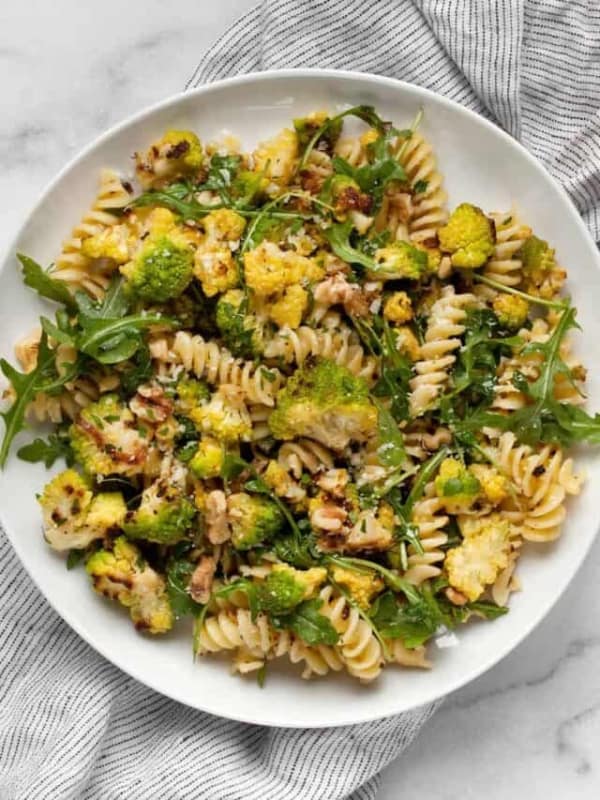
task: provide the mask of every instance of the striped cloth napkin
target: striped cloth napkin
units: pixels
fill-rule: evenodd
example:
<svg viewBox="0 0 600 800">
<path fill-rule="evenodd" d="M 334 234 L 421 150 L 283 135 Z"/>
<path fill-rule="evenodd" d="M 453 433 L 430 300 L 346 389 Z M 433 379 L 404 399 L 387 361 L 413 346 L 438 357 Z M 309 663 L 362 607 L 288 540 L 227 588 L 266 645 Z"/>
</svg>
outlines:
<svg viewBox="0 0 600 800">
<path fill-rule="evenodd" d="M 4 535 L 0 533 L 0 800 L 336 800 L 372 800 L 378 792 L 378 773 L 407 747 L 434 709 L 429 706 L 397 717 L 359 726 L 324 730 L 269 729 L 222 720 L 182 706 L 150 691 L 109 664 L 75 635 L 48 606 L 21 568 Z M 600 232 L 600 65 L 596 53 L 600 44 L 600 8 L 588 0 L 266 0 L 242 17 L 202 58 L 187 87 L 247 71 L 310 66 L 351 69 L 389 75 L 433 89 L 494 120 L 540 157 L 568 190 L 597 240 Z"/>
</svg>

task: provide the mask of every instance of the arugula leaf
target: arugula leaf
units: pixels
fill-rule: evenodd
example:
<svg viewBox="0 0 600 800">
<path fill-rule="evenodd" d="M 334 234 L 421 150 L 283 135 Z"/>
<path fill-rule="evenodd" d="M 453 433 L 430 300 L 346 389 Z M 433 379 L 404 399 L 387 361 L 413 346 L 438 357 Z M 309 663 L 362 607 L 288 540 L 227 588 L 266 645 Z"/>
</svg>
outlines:
<svg viewBox="0 0 600 800">
<path fill-rule="evenodd" d="M 361 190 L 373 197 L 374 205 L 376 209 L 381 202 L 387 184 L 392 181 L 405 182 L 407 178 L 406 172 L 399 162 L 388 153 L 388 140 L 386 136 L 381 136 L 371 147 L 373 161 L 360 167 L 354 167 L 341 157 L 336 157 L 331 161 L 335 172 L 352 178 L 358 185 Z"/>
<path fill-rule="evenodd" d="M 450 394 L 450 398 L 462 394 L 462 399 L 469 405 L 489 404 L 493 400 L 496 383 L 496 371 L 502 355 L 510 355 L 510 348 L 522 346 L 523 342 L 519 336 L 510 336 L 501 326 L 495 314 L 490 309 L 470 309 L 467 313 L 464 344 L 460 349 L 457 362 L 452 376 L 454 387 Z"/>
<path fill-rule="evenodd" d="M 467 604 L 466 607 L 471 612 L 488 620 L 493 620 L 508 613 L 508 608 L 504 606 L 499 606 L 493 603 L 481 601 L 476 601 Z"/>
<path fill-rule="evenodd" d="M 223 460 L 220 472 L 220 476 L 224 481 L 228 481 L 238 477 L 242 472 L 250 467 L 250 464 L 238 455 L 231 453 L 226 453 Z"/>
<path fill-rule="evenodd" d="M 154 324 L 176 326 L 178 321 L 156 314 L 147 314 L 143 313 L 127 315 L 129 303 L 124 291 L 124 283 L 119 277 L 115 277 L 111 282 L 101 303 L 94 303 L 88 296 L 78 292 L 75 298 L 79 309 L 78 320 L 78 329 L 71 334 L 72 343 L 78 351 L 87 355 L 102 364 L 111 365 L 131 358 L 143 344 L 141 331 Z"/>
<path fill-rule="evenodd" d="M 39 390 L 49 368 L 53 368 L 55 355 L 48 346 L 46 333 L 42 332 L 38 352 L 37 365 L 30 373 L 22 373 L 17 370 L 4 359 L 0 359 L 0 369 L 6 378 L 11 382 L 15 395 L 15 400 L 7 411 L 0 412 L 0 416 L 4 419 L 5 428 L 4 435 L 0 449 L 0 468 L 5 465 L 12 442 L 17 434 L 25 427 L 25 415 L 27 407 Z"/>
<path fill-rule="evenodd" d="M 388 639 L 401 639 L 406 648 L 413 649 L 425 643 L 433 635 L 443 622 L 443 615 L 432 594 L 423 588 L 415 602 L 400 603 L 393 592 L 386 592 L 378 597 L 370 612 L 370 617 L 382 636 Z"/>
<path fill-rule="evenodd" d="M 343 260 L 350 264 L 359 264 L 372 271 L 376 271 L 377 266 L 374 260 L 363 252 L 352 245 L 350 240 L 353 229 L 353 224 L 351 219 L 347 219 L 344 223 L 335 223 L 323 231 L 325 237 L 336 255 Z"/>
<path fill-rule="evenodd" d="M 410 492 L 404 504 L 402 509 L 404 516 L 409 520 L 415 503 L 421 498 L 426 487 L 437 470 L 442 461 L 448 456 L 449 447 L 442 447 L 438 452 L 433 455 L 422 465 Z"/>
<path fill-rule="evenodd" d="M 301 158 L 298 169 L 300 170 L 304 168 L 312 151 L 321 138 L 326 138 L 333 133 L 339 134 L 341 127 L 342 120 L 348 116 L 353 116 L 358 118 L 382 134 L 391 128 L 391 124 L 382 120 L 376 112 L 374 107 L 369 105 L 358 105 L 350 108 L 333 117 L 327 119 L 315 132 L 308 142 Z"/>
<path fill-rule="evenodd" d="M 143 384 L 151 378 L 153 374 L 151 354 L 147 345 L 143 343 L 138 349 L 134 356 L 130 365 L 120 373 L 120 389 L 124 397 L 128 398 L 135 394 L 139 385 Z"/>
<path fill-rule="evenodd" d="M 22 266 L 23 279 L 26 286 L 33 289 L 41 296 L 66 306 L 69 310 L 74 310 L 76 306 L 74 298 L 69 291 L 65 282 L 55 279 L 39 265 L 36 261 L 22 253 L 18 253 L 17 257 Z"/>
<path fill-rule="evenodd" d="M 378 459 L 382 465 L 390 467 L 399 467 L 403 465 L 406 459 L 406 453 L 404 445 L 404 439 L 396 421 L 390 412 L 385 408 L 381 404 L 377 403 L 378 419 L 378 446 L 377 451 Z"/>
<path fill-rule="evenodd" d="M 319 612 L 323 602 L 320 598 L 313 598 L 303 602 L 294 609 L 291 613 L 273 618 L 273 624 L 280 628 L 291 630 L 305 642 L 310 645 L 317 645 L 321 644 L 334 645 L 338 642 L 339 636 L 328 617 Z"/>
<path fill-rule="evenodd" d="M 409 410 L 408 399 L 410 395 L 409 382 L 412 376 L 412 368 L 409 359 L 399 352 L 396 345 L 395 335 L 385 318 L 383 324 L 383 336 L 379 343 L 381 360 L 380 367 L 380 376 L 371 393 L 376 397 L 386 397 L 391 399 L 390 411 L 396 421 L 402 421 L 409 418 Z"/>
<path fill-rule="evenodd" d="M 184 558 L 170 560 L 167 566 L 166 575 L 167 591 L 172 610 L 177 619 L 189 615 L 197 616 L 205 606 L 194 601 L 188 591 L 189 584 L 195 565 Z"/>
<path fill-rule="evenodd" d="M 46 441 L 41 438 L 37 438 L 32 442 L 19 448 L 17 455 L 20 459 L 29 463 L 43 462 L 46 468 L 50 468 L 56 460 L 61 458 L 65 460 L 67 466 L 72 466 L 75 460 L 70 444 L 69 435 L 65 432 L 51 433 Z"/>
<path fill-rule="evenodd" d="M 301 531 L 298 527 L 297 530 L 293 530 L 287 535 L 278 537 L 272 544 L 272 550 L 280 560 L 288 563 L 297 568 L 309 568 L 318 564 L 322 561 L 322 557 L 318 552 L 316 548 L 316 540 L 314 536 L 310 531 Z"/>
<path fill-rule="evenodd" d="M 569 306 L 563 312 L 556 327 L 546 342 L 531 342 L 521 350 L 521 355 L 536 354 L 540 356 L 540 372 L 538 378 L 531 383 L 519 380 L 519 388 L 530 398 L 530 403 L 508 415 L 487 412 L 479 409 L 464 418 L 461 423 L 464 431 L 475 431 L 487 425 L 504 430 L 512 430 L 522 443 L 533 445 L 540 443 L 553 443 L 568 447 L 579 442 L 594 444 L 600 443 L 600 413 L 592 416 L 581 408 L 559 402 L 554 396 L 555 380 L 560 374 L 573 382 L 571 370 L 561 357 L 560 347 L 569 330 L 579 327 L 575 320 L 576 309 Z"/>
<path fill-rule="evenodd" d="M 71 570 L 75 568 L 84 558 L 86 553 L 86 549 L 71 549 L 68 554 L 66 562 L 66 566 L 67 570 Z"/>
</svg>

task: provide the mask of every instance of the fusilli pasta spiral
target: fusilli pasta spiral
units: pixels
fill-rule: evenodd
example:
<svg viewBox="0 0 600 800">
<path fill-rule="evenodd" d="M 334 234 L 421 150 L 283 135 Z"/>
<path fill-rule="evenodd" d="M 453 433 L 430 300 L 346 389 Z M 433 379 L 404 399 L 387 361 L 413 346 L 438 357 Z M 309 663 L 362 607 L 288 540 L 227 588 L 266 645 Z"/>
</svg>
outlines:
<svg viewBox="0 0 600 800">
<path fill-rule="evenodd" d="M 432 306 L 425 335 L 425 341 L 420 348 L 420 356 L 414 368 L 416 373 L 410 382 L 410 410 L 412 415 L 416 417 L 422 414 L 434 404 L 448 380 L 449 370 L 456 360 L 454 353 L 461 345 L 460 337 L 465 329 L 463 323 L 466 317 L 465 307 L 475 303 L 477 298 L 470 293 L 456 294 L 453 287 L 444 287 L 440 298 Z"/>
<path fill-rule="evenodd" d="M 204 377 L 210 384 L 232 384 L 240 388 L 245 396 L 250 402 L 269 406 L 274 406 L 275 396 L 282 384 L 282 374 L 276 369 L 268 370 L 257 366 L 252 361 L 244 361 L 233 356 L 224 348 L 211 341 L 205 341 L 201 335 L 193 335 L 184 331 L 179 331 L 173 336 L 164 336 L 154 337 L 150 342 L 149 346 L 152 357 L 158 361 L 173 367 L 181 366 L 186 372 L 192 373 L 197 377 Z"/>
<path fill-rule="evenodd" d="M 432 147 L 419 132 L 414 132 L 409 139 L 404 141 L 401 145 L 399 153 L 399 160 L 405 169 L 412 187 L 421 182 L 426 182 L 425 188 L 413 195 L 412 215 L 409 224 L 409 232 L 411 240 L 417 242 L 425 242 L 436 239 L 438 229 L 445 224 L 448 218 L 448 213 L 446 208 L 447 196 L 443 188 L 443 179 L 437 168 L 436 160 Z"/>
</svg>

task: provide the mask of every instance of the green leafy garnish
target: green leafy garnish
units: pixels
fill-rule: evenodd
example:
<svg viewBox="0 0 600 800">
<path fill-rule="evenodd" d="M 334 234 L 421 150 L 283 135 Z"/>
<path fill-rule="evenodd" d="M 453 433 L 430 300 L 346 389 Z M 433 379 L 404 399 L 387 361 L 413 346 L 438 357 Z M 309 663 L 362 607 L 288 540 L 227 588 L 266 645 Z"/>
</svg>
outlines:
<svg viewBox="0 0 600 800">
<path fill-rule="evenodd" d="M 203 605 L 194 601 L 190 595 L 188 589 L 190 580 L 195 568 L 194 564 L 183 558 L 170 560 L 167 566 L 166 575 L 167 590 L 171 607 L 176 618 L 180 618 L 189 615 L 197 616 L 203 610 Z"/>
<path fill-rule="evenodd" d="M 557 325 L 546 342 L 532 342 L 525 345 L 520 352 L 521 356 L 536 355 L 540 356 L 539 377 L 530 383 L 524 380 L 518 380 L 518 388 L 529 398 L 529 404 L 507 415 L 478 410 L 464 419 L 461 424 L 464 430 L 476 431 L 484 426 L 513 431 L 519 440 L 525 444 L 552 443 L 568 447 L 579 442 L 594 444 L 600 443 L 600 413 L 592 416 L 578 406 L 559 402 L 554 395 L 556 377 L 561 376 L 575 385 L 571 370 L 560 355 L 560 348 L 568 331 L 579 327 L 575 320 L 576 310 L 570 306 L 563 312 Z"/>
<path fill-rule="evenodd" d="M 380 404 L 377 404 L 378 418 L 378 445 L 377 452 L 379 461 L 383 466 L 392 467 L 401 467 L 404 463 L 406 459 L 406 453 L 402 434 L 399 429 L 396 421 L 390 412 Z"/>
<path fill-rule="evenodd" d="M 277 627 L 293 631 L 298 636 L 306 643 L 310 645 L 334 645 L 338 642 L 339 636 L 328 617 L 321 614 L 319 610 L 324 602 L 319 598 L 313 598 L 303 602 L 294 609 L 291 613 L 273 618 L 273 624 Z"/>
<path fill-rule="evenodd" d="M 349 219 L 342 223 L 335 223 L 325 230 L 324 234 L 332 249 L 337 256 L 348 263 L 353 264 L 359 264 L 370 270 L 376 271 L 376 263 L 372 258 L 351 244 L 351 235 L 353 231 L 353 222 Z"/>
<path fill-rule="evenodd" d="M 69 467 L 74 463 L 74 456 L 70 444 L 70 440 L 66 432 L 59 431 L 58 433 L 51 433 L 46 441 L 41 438 L 37 438 L 32 442 L 21 447 L 17 452 L 17 456 L 22 460 L 31 463 L 43 462 L 46 468 L 50 468 L 56 460 L 63 458 Z"/>
<path fill-rule="evenodd" d="M 12 442 L 16 436 L 25 426 L 25 415 L 27 407 L 47 381 L 48 370 L 54 368 L 55 354 L 48 348 L 47 335 L 43 332 L 40 340 L 36 367 L 30 373 L 21 373 L 4 359 L 0 359 L 0 369 L 4 375 L 10 382 L 15 394 L 14 401 L 8 410 L 0 413 L 4 420 L 5 428 L 4 436 L 0 448 L 0 467 L 5 465 Z"/>
<path fill-rule="evenodd" d="M 63 305 L 71 310 L 76 310 L 76 304 L 73 296 L 69 291 L 65 282 L 60 280 L 55 279 L 36 262 L 31 258 L 19 252 L 16 257 L 21 261 L 23 278 L 25 285 L 33 289 L 41 296 L 55 302 Z"/>
</svg>

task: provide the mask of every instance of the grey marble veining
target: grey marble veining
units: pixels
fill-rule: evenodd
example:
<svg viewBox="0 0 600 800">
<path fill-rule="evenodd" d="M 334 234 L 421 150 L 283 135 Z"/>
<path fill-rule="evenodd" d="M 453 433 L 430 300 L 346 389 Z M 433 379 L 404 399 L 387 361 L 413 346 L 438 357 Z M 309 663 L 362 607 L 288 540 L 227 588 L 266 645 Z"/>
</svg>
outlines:
<svg viewBox="0 0 600 800">
<path fill-rule="evenodd" d="M 73 154 L 102 131 L 142 107 L 181 90 L 202 51 L 237 16 L 253 5 L 253 0 L 220 0 L 216 3 L 193 0 L 129 2 L 108 0 L 96 5 L 69 0 L 22 0 L 0 5 L 0 231 L 0 246 L 7 248 L 22 217 L 46 183 Z M 476 800 L 536 799 L 598 800 L 600 790 L 600 541 L 569 589 L 540 627 L 513 653 L 480 679 L 450 697 L 408 752 L 385 772 L 379 799 Z"/>
</svg>

